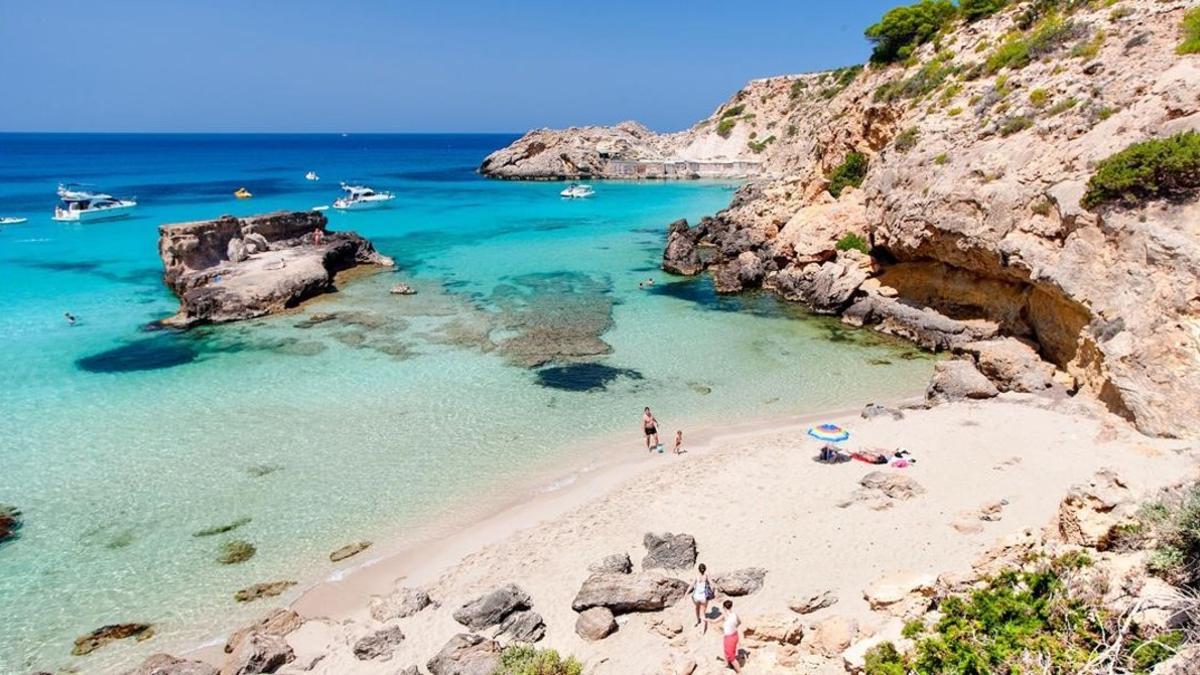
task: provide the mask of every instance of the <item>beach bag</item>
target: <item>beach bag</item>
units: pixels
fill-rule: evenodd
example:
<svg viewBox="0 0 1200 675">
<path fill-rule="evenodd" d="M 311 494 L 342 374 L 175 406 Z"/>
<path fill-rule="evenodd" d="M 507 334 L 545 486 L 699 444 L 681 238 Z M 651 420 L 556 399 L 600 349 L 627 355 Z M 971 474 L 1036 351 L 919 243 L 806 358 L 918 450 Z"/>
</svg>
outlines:
<svg viewBox="0 0 1200 675">
<path fill-rule="evenodd" d="M 711 584 L 706 582 L 705 585 L 705 595 L 706 599 L 712 601 L 715 597 L 715 592 Z"/>
</svg>

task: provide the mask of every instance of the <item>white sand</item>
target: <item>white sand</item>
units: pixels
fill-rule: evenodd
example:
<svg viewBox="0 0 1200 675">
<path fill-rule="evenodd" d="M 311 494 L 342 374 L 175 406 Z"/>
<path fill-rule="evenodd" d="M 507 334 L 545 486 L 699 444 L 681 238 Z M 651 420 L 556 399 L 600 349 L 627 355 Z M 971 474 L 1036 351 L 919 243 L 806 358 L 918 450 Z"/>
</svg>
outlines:
<svg viewBox="0 0 1200 675">
<path fill-rule="evenodd" d="M 772 614 L 788 615 L 787 602 L 799 594 L 831 589 L 840 597 L 837 605 L 805 617 L 813 622 L 836 613 L 855 618 L 868 627 L 881 625 L 862 597 L 862 590 L 879 577 L 898 570 L 938 573 L 969 570 L 970 562 L 1001 538 L 1046 526 L 1069 487 L 1110 466 L 1136 491 L 1176 482 L 1195 470 L 1188 443 L 1144 438 L 1116 419 L 1075 403 L 1007 395 L 1000 400 L 907 411 L 903 421 L 884 417 L 867 421 L 846 412 L 832 419 L 853 431 L 848 449 L 907 447 L 919 461 L 907 469 L 883 468 L 911 476 L 928 492 L 879 511 L 862 502 L 839 507 L 855 491 L 862 476 L 880 468 L 857 462 L 828 466 L 811 461 L 820 444 L 802 434 L 806 425 L 794 424 L 718 436 L 683 456 L 656 455 L 591 473 L 568 488 L 532 500 L 438 542 L 376 560 L 339 580 L 313 587 L 294 607 L 311 621 L 289 637 L 298 659 L 281 672 L 348 673 L 392 673 L 412 664 L 424 665 L 454 633 L 469 632 L 450 618 L 454 608 L 504 583 L 515 582 L 528 591 L 549 629 L 540 645 L 578 656 L 592 673 L 658 673 L 672 654 L 690 654 L 700 666 L 697 673 L 721 672 L 719 629 L 702 636 L 691 628 L 693 607 L 685 600 L 662 613 L 620 617 L 620 631 L 600 642 L 589 643 L 576 636 L 571 601 L 593 562 L 610 553 L 628 552 L 639 568 L 645 531 L 667 531 L 694 534 L 711 576 L 730 569 L 759 565 L 769 570 L 763 590 L 734 601 L 744 621 Z M 397 579 L 401 585 L 424 586 L 441 606 L 398 621 L 407 638 L 389 662 L 358 662 L 349 649 L 356 639 L 381 627 L 365 610 L 370 594 L 386 592 Z M 981 533 L 963 535 L 950 524 L 991 501 L 1008 500 L 999 522 L 981 522 Z M 648 628 L 653 619 L 677 618 L 687 627 L 675 646 Z M 752 654 L 745 673 L 784 672 Z M 300 670 L 324 653 L 309 672 Z M 677 574 L 690 582 L 692 571 Z"/>
</svg>

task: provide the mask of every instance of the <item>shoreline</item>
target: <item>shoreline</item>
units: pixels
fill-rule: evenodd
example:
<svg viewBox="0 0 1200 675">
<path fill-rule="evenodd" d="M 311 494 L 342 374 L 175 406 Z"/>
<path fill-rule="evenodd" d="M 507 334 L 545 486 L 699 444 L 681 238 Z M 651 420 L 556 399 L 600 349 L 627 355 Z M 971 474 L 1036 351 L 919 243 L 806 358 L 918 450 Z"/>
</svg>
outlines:
<svg viewBox="0 0 1200 675">
<path fill-rule="evenodd" d="M 755 564 L 769 570 L 765 590 L 737 600 L 750 617 L 788 616 L 787 601 L 824 585 L 843 601 L 804 620 L 848 616 L 860 638 L 878 633 L 889 625 L 861 598 L 861 590 L 877 578 L 901 569 L 937 574 L 963 572 L 994 543 L 1045 529 L 1066 489 L 1103 468 L 1115 468 L 1134 490 L 1152 490 L 1196 472 L 1187 443 L 1145 437 L 1092 405 L 1022 395 L 1006 395 L 995 401 L 950 403 L 930 408 L 905 408 L 905 418 L 861 419 L 858 407 L 722 425 L 694 433 L 692 448 L 675 467 L 637 455 L 563 477 L 493 513 L 444 536 L 382 545 L 369 556 L 306 586 L 288 606 L 306 621 L 289 639 L 299 668 L 317 673 L 376 673 L 383 664 L 355 659 L 348 647 L 383 625 L 401 625 L 407 638 L 388 665 L 424 664 L 452 634 L 466 632 L 449 614 L 465 601 L 508 582 L 526 588 L 547 624 L 546 639 L 538 644 L 580 657 L 589 673 L 657 672 L 647 649 L 673 655 L 683 649 L 698 659 L 713 647 L 686 632 L 665 647 L 656 631 L 657 613 L 620 616 L 618 632 L 601 642 L 585 642 L 574 634 L 571 600 L 590 563 L 611 552 L 627 551 L 637 564 L 642 532 L 685 532 L 696 536 L 701 557 L 714 572 Z M 908 446 L 921 460 L 909 469 L 871 467 L 855 462 L 831 467 L 810 461 L 819 444 L 803 433 L 816 420 L 850 424 L 853 436 L 847 448 Z M 408 618 L 381 624 L 369 616 L 368 600 L 400 586 L 426 589 L 439 605 Z M 925 487 L 911 500 L 864 501 L 858 477 L 877 469 L 912 477 Z M 975 522 L 975 513 L 986 501 L 1007 499 L 1000 522 Z M 220 641 L 191 648 L 185 655 L 218 664 L 225 658 Z M 682 620 L 692 609 L 682 601 L 661 614 Z M 777 656 L 769 650 L 755 657 L 762 665 Z M 736 480 L 726 488 L 719 477 L 725 473 Z M 976 457 L 956 457 L 968 446 Z M 686 578 L 690 570 L 667 573 Z"/>
</svg>

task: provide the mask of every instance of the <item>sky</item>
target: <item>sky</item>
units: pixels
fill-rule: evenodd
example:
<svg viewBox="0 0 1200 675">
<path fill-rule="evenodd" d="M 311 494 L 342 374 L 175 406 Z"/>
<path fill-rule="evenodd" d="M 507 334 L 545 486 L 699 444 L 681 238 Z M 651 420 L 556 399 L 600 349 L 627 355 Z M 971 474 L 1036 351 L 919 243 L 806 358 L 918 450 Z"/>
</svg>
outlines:
<svg viewBox="0 0 1200 675">
<path fill-rule="evenodd" d="M 861 32 L 900 0 L 681 1 L 671 0 L 504 1 L 500 0 L 389 1 L 381 0 L 0 0 L 0 131 L 247 132 L 520 132 L 529 128 L 614 123 L 633 118 L 660 132 L 681 129 L 704 117 L 751 78 L 832 68 L 864 61 L 870 49 Z"/>
</svg>

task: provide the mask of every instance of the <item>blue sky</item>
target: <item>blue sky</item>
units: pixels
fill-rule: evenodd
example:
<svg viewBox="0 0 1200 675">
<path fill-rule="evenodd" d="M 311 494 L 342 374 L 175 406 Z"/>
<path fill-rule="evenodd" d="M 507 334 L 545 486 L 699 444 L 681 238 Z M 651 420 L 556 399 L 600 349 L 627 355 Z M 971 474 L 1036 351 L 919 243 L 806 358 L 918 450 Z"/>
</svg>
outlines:
<svg viewBox="0 0 1200 675">
<path fill-rule="evenodd" d="M 635 0 L 528 2 L 469 0 L 434 2 L 347 0 L 341 2 L 225 0 L 0 0 L 0 131 L 521 131 L 533 127 L 639 120 L 658 130 L 680 129 L 703 117 L 750 78 L 835 67 L 864 61 L 869 51 L 861 31 L 900 0 L 680 1 Z"/>
</svg>

